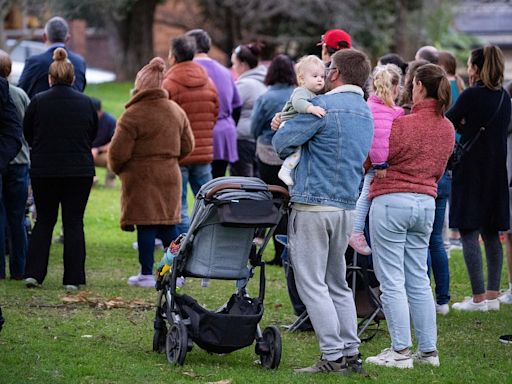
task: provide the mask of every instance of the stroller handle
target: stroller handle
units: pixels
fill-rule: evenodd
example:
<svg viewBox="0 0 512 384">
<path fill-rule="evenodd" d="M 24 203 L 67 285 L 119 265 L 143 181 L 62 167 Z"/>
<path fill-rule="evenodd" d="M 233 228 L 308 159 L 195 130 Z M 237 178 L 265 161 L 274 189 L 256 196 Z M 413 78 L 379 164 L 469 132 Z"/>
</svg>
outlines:
<svg viewBox="0 0 512 384">
<path fill-rule="evenodd" d="M 220 191 L 227 189 L 234 189 L 250 191 L 258 191 L 265 190 L 283 195 L 284 198 L 289 198 L 288 190 L 280 186 L 274 185 L 267 185 L 267 189 L 262 189 L 258 186 L 247 186 L 242 184 L 234 183 L 228 183 L 224 184 L 218 185 L 214 187 L 206 194 L 205 199 L 211 199 L 214 195 Z"/>
</svg>

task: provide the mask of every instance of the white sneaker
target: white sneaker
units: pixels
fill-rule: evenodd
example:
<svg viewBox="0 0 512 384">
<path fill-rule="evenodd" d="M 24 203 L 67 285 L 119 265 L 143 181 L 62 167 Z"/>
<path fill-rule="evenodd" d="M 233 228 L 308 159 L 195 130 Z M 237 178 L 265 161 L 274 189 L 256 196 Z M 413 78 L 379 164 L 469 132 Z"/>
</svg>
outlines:
<svg viewBox="0 0 512 384">
<path fill-rule="evenodd" d="M 464 301 L 452 304 L 452 308 L 455 310 L 462 311 L 471 311 L 475 312 L 476 311 L 487 312 L 488 308 L 487 301 L 485 300 L 481 302 L 477 303 L 476 304 L 470 296 L 469 298 L 464 299 Z"/>
<path fill-rule="evenodd" d="M 436 308 L 436 313 L 444 316 L 448 314 L 449 312 L 449 305 L 447 304 L 437 304 L 437 302 L 435 306 Z"/>
<path fill-rule="evenodd" d="M 497 299 L 494 299 L 490 300 L 486 300 L 488 309 L 490 311 L 499 311 L 500 307 L 500 301 Z"/>
<path fill-rule="evenodd" d="M 155 250 L 163 250 L 164 248 L 161 240 L 157 238 L 155 238 L 155 247 L 154 245 Z M 132 243 L 132 247 L 134 250 L 138 250 L 138 243 L 137 241 Z"/>
<path fill-rule="evenodd" d="M 128 285 L 133 286 L 137 286 L 145 288 L 154 288 L 156 283 L 156 281 L 153 275 L 147 275 L 137 274 L 139 275 L 132 276 L 128 278 Z"/>
<path fill-rule="evenodd" d="M 27 288 L 33 288 L 40 287 L 40 285 L 36 279 L 31 277 L 27 278 L 25 278 L 24 281 Z"/>
<path fill-rule="evenodd" d="M 397 352 L 390 348 L 386 348 L 388 349 L 383 350 L 379 355 L 366 358 L 366 363 L 389 367 L 394 367 L 402 369 L 406 369 L 413 368 L 413 359 L 411 353 L 403 354 Z"/>
<path fill-rule="evenodd" d="M 278 176 L 286 185 L 291 186 L 294 184 L 291 174 L 291 170 L 287 168 L 283 167 L 281 167 L 278 173 Z"/>
<path fill-rule="evenodd" d="M 509 289 L 502 292 L 498 299 L 499 300 L 501 304 L 512 304 L 512 288 L 509 288 Z"/>
<path fill-rule="evenodd" d="M 434 351 L 430 353 L 425 353 L 418 351 L 414 353 L 413 353 L 412 357 L 414 361 L 415 362 L 423 364 L 430 364 L 430 365 L 438 367 L 440 364 L 438 353 L 437 351 Z"/>
<path fill-rule="evenodd" d="M 67 293 L 74 292 L 78 291 L 79 287 L 78 285 L 64 285 L 64 288 Z"/>
</svg>

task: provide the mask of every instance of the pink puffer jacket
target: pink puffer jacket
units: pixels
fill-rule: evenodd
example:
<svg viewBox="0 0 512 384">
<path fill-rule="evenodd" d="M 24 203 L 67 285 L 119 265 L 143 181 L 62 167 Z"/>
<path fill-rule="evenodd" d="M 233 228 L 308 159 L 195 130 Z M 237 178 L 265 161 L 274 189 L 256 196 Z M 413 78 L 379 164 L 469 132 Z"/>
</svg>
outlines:
<svg viewBox="0 0 512 384">
<path fill-rule="evenodd" d="M 372 145 L 369 154 L 372 165 L 373 166 L 386 164 L 389 152 L 389 138 L 393 121 L 398 117 L 404 115 L 404 110 L 400 107 L 389 107 L 377 96 L 373 95 L 368 98 L 367 103 L 372 113 L 374 121 L 374 133 Z"/>
</svg>

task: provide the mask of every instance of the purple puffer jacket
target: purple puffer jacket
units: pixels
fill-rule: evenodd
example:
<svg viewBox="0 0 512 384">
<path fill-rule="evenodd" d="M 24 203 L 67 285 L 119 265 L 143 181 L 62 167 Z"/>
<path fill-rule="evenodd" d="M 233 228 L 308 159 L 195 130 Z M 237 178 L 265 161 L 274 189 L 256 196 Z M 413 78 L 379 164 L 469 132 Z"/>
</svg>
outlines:
<svg viewBox="0 0 512 384">
<path fill-rule="evenodd" d="M 386 168 L 389 151 L 389 138 L 393 121 L 398 117 L 404 115 L 404 110 L 400 107 L 389 107 L 377 96 L 373 95 L 368 98 L 367 103 L 372 113 L 374 121 L 374 134 L 371 148 L 369 154 L 372 166 L 383 169 Z"/>
</svg>

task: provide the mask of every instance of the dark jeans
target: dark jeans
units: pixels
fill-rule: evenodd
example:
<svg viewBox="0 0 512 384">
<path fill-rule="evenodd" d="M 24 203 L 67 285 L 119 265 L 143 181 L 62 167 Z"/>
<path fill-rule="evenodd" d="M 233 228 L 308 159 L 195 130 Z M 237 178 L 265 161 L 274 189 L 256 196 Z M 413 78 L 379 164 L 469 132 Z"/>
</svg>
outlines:
<svg viewBox="0 0 512 384">
<path fill-rule="evenodd" d="M 27 232 L 25 226 L 25 210 L 28 194 L 28 165 L 24 164 L 10 165 L 0 179 L 0 191 L 1 195 L 0 204 L 0 278 L 5 278 L 5 235 L 8 228 L 10 249 L 9 258 L 9 270 L 11 279 L 20 279 L 23 277 L 28 246 Z"/>
<path fill-rule="evenodd" d="M 258 166 L 256 158 L 256 143 L 251 141 L 243 140 L 237 140 L 239 160 L 231 165 L 231 175 L 234 176 L 259 177 L 259 173 Z"/>
<path fill-rule="evenodd" d="M 266 183 L 272 185 L 278 185 L 288 189 L 288 187 L 278 177 L 278 173 L 281 167 L 281 166 L 268 165 L 258 160 L 258 166 L 260 173 L 260 178 Z M 285 214 L 279 223 L 276 228 L 273 236 L 274 240 L 275 254 L 273 261 L 277 262 L 281 257 L 281 255 L 284 249 L 283 245 L 276 241 L 275 236 L 280 234 L 287 235 L 288 220 L 288 216 L 289 215 Z"/>
<path fill-rule="evenodd" d="M 139 261 L 141 265 L 141 275 L 151 275 L 153 271 L 154 257 L 155 239 L 158 238 L 162 241 L 164 248 L 168 247 L 172 241 L 179 235 L 176 226 L 172 225 L 137 225 L 137 237 L 139 257 Z"/>
<path fill-rule="evenodd" d="M 451 178 L 446 171 L 438 183 L 435 213 L 435 218 L 429 244 L 429 269 L 432 269 L 435 281 L 436 302 L 440 305 L 449 303 L 450 298 L 449 290 L 450 280 L 448 257 L 444 244 L 442 233 L 445 217 L 446 207 L 451 191 Z"/>
<path fill-rule="evenodd" d="M 64 268 L 63 285 L 81 285 L 86 283 L 85 270 L 85 263 L 86 253 L 83 220 L 85 210 L 93 181 L 93 177 L 70 177 L 54 178 L 34 177 L 31 181 L 37 213 L 37 219 L 30 238 L 28 254 L 25 272 L 25 278 L 35 278 L 39 283 L 43 282 L 46 276 L 53 231 L 57 220 L 59 206 L 61 206 L 62 223 L 64 236 Z"/>
</svg>

